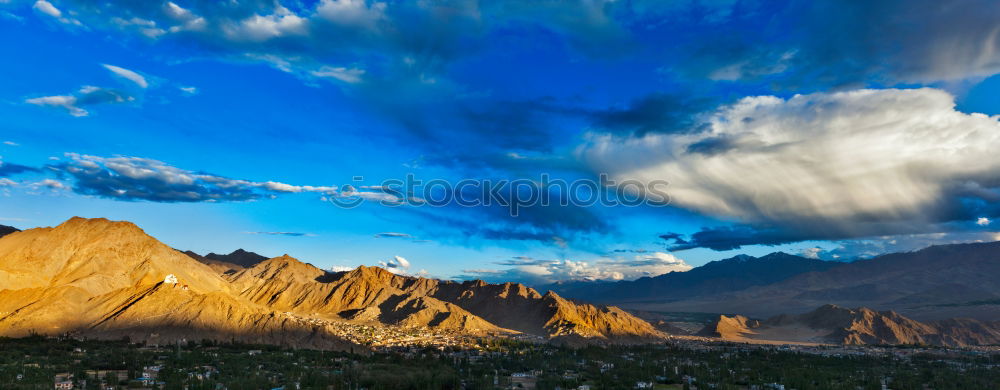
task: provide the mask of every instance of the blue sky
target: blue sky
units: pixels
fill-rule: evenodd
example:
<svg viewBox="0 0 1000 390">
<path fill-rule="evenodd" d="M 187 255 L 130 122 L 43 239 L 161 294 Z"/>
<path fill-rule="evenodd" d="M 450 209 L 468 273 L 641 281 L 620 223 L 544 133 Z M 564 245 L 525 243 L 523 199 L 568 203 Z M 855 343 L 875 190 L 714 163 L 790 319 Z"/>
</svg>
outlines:
<svg viewBox="0 0 1000 390">
<path fill-rule="evenodd" d="M 998 236 L 991 220 L 1000 215 L 1000 163 L 993 152 L 1000 143 L 1000 9 L 987 1 L 625 1 L 383 2 L 356 0 L 201 2 L 7 1 L 0 3 L 0 51 L 7 53 L 0 90 L 0 222 L 22 228 L 54 225 L 74 215 L 131 220 L 171 246 L 203 253 L 246 249 L 273 256 L 287 253 L 325 268 L 385 264 L 405 273 L 542 283 L 570 279 L 626 279 L 685 269 L 739 253 L 758 255 L 780 250 L 828 259 L 848 259 L 942 243 L 993 240 Z M 351 209 L 335 207 L 329 199 L 388 196 L 373 185 L 410 175 L 425 180 L 558 178 L 593 180 L 603 173 L 621 182 L 669 181 L 670 206 L 530 207 L 513 218 L 505 208 L 381 204 L 371 200 Z"/>
</svg>

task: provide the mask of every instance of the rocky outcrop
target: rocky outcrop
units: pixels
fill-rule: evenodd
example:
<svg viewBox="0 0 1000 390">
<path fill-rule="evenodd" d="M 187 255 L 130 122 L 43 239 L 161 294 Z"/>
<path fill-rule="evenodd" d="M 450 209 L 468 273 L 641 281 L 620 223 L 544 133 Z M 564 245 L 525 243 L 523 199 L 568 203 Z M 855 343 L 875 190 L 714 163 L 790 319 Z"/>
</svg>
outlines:
<svg viewBox="0 0 1000 390">
<path fill-rule="evenodd" d="M 760 327 L 761 323 L 757 320 L 753 320 L 743 316 L 739 315 L 730 316 L 720 315 L 718 319 L 698 332 L 697 335 L 701 336 L 722 338 L 728 340 L 740 340 L 757 333 L 752 329 Z"/>
</svg>

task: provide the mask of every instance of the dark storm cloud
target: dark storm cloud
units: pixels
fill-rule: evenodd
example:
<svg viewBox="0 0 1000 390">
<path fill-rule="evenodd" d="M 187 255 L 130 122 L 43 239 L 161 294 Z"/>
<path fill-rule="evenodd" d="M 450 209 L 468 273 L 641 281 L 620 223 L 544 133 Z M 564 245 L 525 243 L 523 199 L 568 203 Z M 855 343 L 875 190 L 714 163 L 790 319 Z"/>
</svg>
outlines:
<svg viewBox="0 0 1000 390">
<path fill-rule="evenodd" d="M 669 234 L 660 236 L 670 243 L 667 250 L 678 251 L 696 248 L 706 248 L 721 251 L 739 249 L 743 246 L 756 245 L 774 246 L 808 239 L 809 236 L 774 228 L 759 228 L 742 226 L 735 226 L 704 228 L 692 234 L 688 240 L 681 239 L 679 234 Z"/>
<path fill-rule="evenodd" d="M 692 26 L 682 24 L 669 27 L 687 41 L 674 69 L 689 76 L 719 80 L 778 83 L 786 88 L 812 90 L 826 86 L 841 86 L 945 81 L 988 76 L 1000 70 L 1000 41 L 997 37 L 1000 20 L 1000 9 L 990 0 L 896 0 L 892 1 L 838 1 L 736 2 L 719 10 Z"/>
<path fill-rule="evenodd" d="M 593 113 L 593 120 L 595 125 L 617 134 L 630 135 L 640 137 L 648 133 L 669 133 L 695 131 L 699 124 L 698 115 L 715 106 L 716 102 L 712 99 L 707 97 L 685 96 L 677 94 L 654 93 L 635 100 L 625 107 L 619 108 L 610 108 L 606 110 Z"/>
</svg>

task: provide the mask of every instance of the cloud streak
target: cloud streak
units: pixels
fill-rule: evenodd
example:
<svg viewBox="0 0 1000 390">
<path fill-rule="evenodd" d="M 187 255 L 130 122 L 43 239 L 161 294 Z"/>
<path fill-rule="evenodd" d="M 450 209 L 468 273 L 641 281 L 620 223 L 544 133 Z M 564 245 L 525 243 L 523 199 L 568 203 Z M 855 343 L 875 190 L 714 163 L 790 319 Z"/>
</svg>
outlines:
<svg viewBox="0 0 1000 390">
<path fill-rule="evenodd" d="M 101 65 L 116 75 L 121 77 L 131 82 L 144 89 L 149 87 L 149 83 L 147 81 L 145 77 L 134 71 L 120 67 L 112 65 L 106 64 Z"/>
<path fill-rule="evenodd" d="M 262 235 L 282 236 L 295 237 L 310 237 L 315 235 L 311 233 L 293 232 L 246 232 L 247 234 Z"/>
<path fill-rule="evenodd" d="M 229 178 L 211 174 L 191 171 L 175 167 L 160 161 L 141 157 L 102 157 L 68 153 L 71 161 L 48 166 L 57 174 L 74 179 L 73 191 L 77 193 L 127 201 L 180 202 L 205 202 L 248 201 L 276 196 L 283 193 L 296 193 L 309 192 L 328 194 L 337 190 L 332 186 L 298 186 L 272 181 L 261 182 Z"/>
</svg>

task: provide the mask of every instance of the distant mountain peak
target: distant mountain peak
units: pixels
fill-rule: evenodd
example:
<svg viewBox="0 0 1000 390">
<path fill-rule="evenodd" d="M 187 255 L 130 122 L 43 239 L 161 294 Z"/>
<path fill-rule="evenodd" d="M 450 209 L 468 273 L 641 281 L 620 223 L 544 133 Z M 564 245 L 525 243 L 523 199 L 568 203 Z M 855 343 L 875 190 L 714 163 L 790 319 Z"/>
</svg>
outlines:
<svg viewBox="0 0 1000 390">
<path fill-rule="evenodd" d="M 780 259 L 784 258 L 805 259 L 804 257 L 790 254 L 780 251 L 776 251 L 778 252 L 773 252 L 759 258 L 760 259 Z"/>
<path fill-rule="evenodd" d="M 387 278 L 398 276 L 400 276 L 387 270 L 381 267 L 375 266 L 371 266 L 361 265 L 348 272 L 349 275 L 366 277 Z"/>
<path fill-rule="evenodd" d="M 725 260 L 727 260 L 739 262 L 744 262 L 756 260 L 759 258 L 750 255 L 744 254 L 740 254 Z"/>
<path fill-rule="evenodd" d="M 238 265 L 242 267 L 249 268 L 270 258 L 241 248 L 235 250 L 230 253 L 225 255 L 213 253 L 209 253 L 203 257 L 213 260 L 225 262 Z"/>
<path fill-rule="evenodd" d="M 6 235 L 14 233 L 21 231 L 21 230 L 11 226 L 4 225 L 0 225 L 0 237 L 6 236 Z"/>
</svg>

